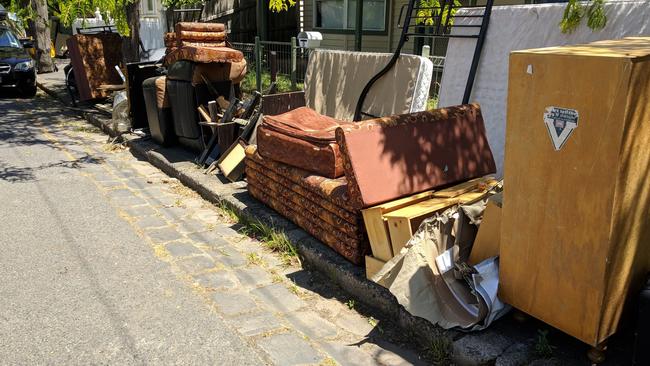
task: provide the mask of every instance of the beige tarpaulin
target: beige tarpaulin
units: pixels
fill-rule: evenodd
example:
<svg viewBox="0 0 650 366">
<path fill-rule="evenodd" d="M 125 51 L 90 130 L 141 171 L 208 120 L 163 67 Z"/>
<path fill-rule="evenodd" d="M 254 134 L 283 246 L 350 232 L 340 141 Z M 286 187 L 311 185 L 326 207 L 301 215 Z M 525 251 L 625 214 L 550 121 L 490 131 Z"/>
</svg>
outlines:
<svg viewBox="0 0 650 366">
<path fill-rule="evenodd" d="M 474 267 L 463 266 L 469 255 L 486 202 L 485 199 L 475 204 L 453 208 L 424 221 L 403 250 L 383 267 L 372 279 L 387 287 L 411 314 L 424 318 L 446 329 L 457 327 L 465 329 L 482 329 L 507 311 L 507 307 L 496 298 L 496 292 L 498 285 L 498 260 L 491 258 Z"/>
</svg>

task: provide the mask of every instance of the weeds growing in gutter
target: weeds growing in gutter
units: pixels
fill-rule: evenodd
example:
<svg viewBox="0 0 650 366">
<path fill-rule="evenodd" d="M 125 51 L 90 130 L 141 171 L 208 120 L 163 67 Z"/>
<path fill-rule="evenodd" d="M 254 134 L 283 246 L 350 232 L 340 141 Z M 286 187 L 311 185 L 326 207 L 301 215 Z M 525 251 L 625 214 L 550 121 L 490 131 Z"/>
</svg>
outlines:
<svg viewBox="0 0 650 366">
<path fill-rule="evenodd" d="M 451 342 L 449 338 L 442 336 L 436 338 L 431 343 L 427 351 L 428 355 L 430 359 L 434 365 L 447 365 L 451 364 Z"/>
<path fill-rule="evenodd" d="M 535 346 L 534 347 L 534 351 L 536 355 L 542 358 L 547 359 L 553 357 L 554 351 L 556 347 L 551 344 L 548 339 L 548 330 L 539 330 L 538 328 L 538 333 Z"/>
<path fill-rule="evenodd" d="M 238 230 L 243 234 L 256 238 L 268 249 L 279 254 L 284 264 L 288 265 L 300 263 L 296 249 L 291 243 L 285 234 L 278 231 L 266 224 L 249 216 L 240 214 L 227 204 L 223 203 L 219 207 L 227 217 L 234 223 L 237 223 L 242 227 Z"/>
</svg>

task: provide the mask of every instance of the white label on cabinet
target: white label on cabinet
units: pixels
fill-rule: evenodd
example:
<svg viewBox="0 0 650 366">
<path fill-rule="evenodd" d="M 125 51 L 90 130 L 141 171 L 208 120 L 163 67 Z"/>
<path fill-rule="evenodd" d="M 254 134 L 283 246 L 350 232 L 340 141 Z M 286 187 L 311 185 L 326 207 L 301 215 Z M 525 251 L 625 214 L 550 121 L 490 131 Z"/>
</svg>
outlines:
<svg viewBox="0 0 650 366">
<path fill-rule="evenodd" d="M 578 119 L 579 115 L 577 110 L 557 107 L 550 106 L 545 108 L 544 119 L 544 123 L 546 124 L 548 132 L 551 138 L 555 150 L 558 151 L 562 148 L 573 131 L 578 125 Z"/>
</svg>

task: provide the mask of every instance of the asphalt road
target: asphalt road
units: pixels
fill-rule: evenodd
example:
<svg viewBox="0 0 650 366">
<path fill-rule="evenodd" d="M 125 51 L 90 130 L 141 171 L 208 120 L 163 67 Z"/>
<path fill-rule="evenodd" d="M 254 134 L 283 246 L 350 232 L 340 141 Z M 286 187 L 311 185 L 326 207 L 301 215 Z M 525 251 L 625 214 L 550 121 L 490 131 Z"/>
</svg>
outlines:
<svg viewBox="0 0 650 366">
<path fill-rule="evenodd" d="M 0 364 L 203 364 L 240 365 L 265 363 L 258 353 L 219 316 L 175 276 L 165 264 L 152 255 L 151 248 L 120 216 L 83 172 L 98 165 L 92 156 L 84 156 L 80 146 L 56 127 L 57 119 L 64 118 L 61 109 L 43 97 L 28 101 L 2 94 L 0 104 Z"/>
</svg>

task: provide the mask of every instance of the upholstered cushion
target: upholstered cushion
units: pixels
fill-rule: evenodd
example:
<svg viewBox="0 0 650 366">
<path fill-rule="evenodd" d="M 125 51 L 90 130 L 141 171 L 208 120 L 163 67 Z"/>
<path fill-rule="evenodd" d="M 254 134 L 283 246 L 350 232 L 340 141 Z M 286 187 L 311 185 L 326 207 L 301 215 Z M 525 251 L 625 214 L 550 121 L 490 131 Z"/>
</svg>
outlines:
<svg viewBox="0 0 650 366">
<path fill-rule="evenodd" d="M 174 32 L 166 32 L 164 36 L 164 43 L 166 48 L 176 47 L 177 44 L 176 39 L 176 33 Z"/>
<path fill-rule="evenodd" d="M 479 105 L 470 104 L 415 113 L 374 119 L 338 128 L 336 132 L 337 141 L 341 149 L 352 204 L 358 207 L 367 207 L 423 191 L 495 173 L 496 169 L 494 159 L 486 138 L 484 125 Z"/>
<path fill-rule="evenodd" d="M 225 32 L 225 25 L 222 23 L 209 23 L 187 22 L 180 22 L 175 25 L 175 32 L 183 31 L 206 32 Z"/>
<path fill-rule="evenodd" d="M 363 263 L 364 256 L 371 251 L 365 234 L 359 210 L 351 210 L 347 206 L 346 182 L 345 178 L 331 179 L 311 174 L 303 170 L 266 159 L 257 154 L 255 146 L 248 146 L 246 150 L 246 170 L 248 182 L 248 190 L 253 196 L 277 211 L 282 215 L 295 223 L 350 261 L 356 264 Z"/>
<path fill-rule="evenodd" d="M 168 53 L 165 58 L 165 64 L 170 65 L 179 60 L 193 61 L 199 63 L 226 62 L 240 62 L 244 59 L 243 52 L 227 47 L 181 47 L 183 48 L 178 48 Z"/>
<path fill-rule="evenodd" d="M 247 158 L 287 179 L 316 194 L 335 205 L 342 207 L 351 212 L 358 212 L 358 209 L 352 206 L 348 191 L 347 180 L 343 177 L 334 179 L 316 175 L 300 168 L 292 167 L 270 159 L 266 159 L 258 153 L 258 147 L 251 145 L 246 148 Z"/>
<path fill-rule="evenodd" d="M 263 121 L 257 132 L 257 141 L 260 154 L 267 158 L 307 170 L 329 178 L 335 178 L 343 175 L 343 165 L 338 146 L 335 140 L 335 128 L 351 123 L 342 121 L 318 114 L 308 107 L 301 107 L 286 113 L 275 116 L 265 116 Z"/>
<path fill-rule="evenodd" d="M 170 107 L 168 95 L 166 91 L 166 76 L 162 76 L 155 79 L 156 96 L 158 108 L 168 108 Z"/>
<path fill-rule="evenodd" d="M 239 83 L 245 76 L 247 69 L 246 59 L 237 62 L 225 63 L 221 62 L 213 63 L 198 63 L 182 60 L 177 61 L 168 67 L 168 78 L 175 80 L 190 81 L 193 85 L 204 84 L 204 80 L 201 76 L 212 82 L 232 81 L 234 83 Z"/>
<path fill-rule="evenodd" d="M 316 49 L 311 52 L 305 78 L 305 97 L 306 105 L 321 114 L 342 120 L 352 121 L 354 115 L 354 111 L 362 90 L 371 78 L 387 65 L 393 54 L 343 51 Z M 374 85 L 366 99 L 363 110 L 375 116 L 384 116 L 407 113 L 425 110 L 433 69 L 432 61 L 424 57 L 412 55 L 401 55 L 395 66 Z"/>
<path fill-rule="evenodd" d="M 176 40 L 179 41 L 185 40 L 185 41 L 208 42 L 221 42 L 225 41 L 226 37 L 225 32 L 203 32 L 185 31 L 181 31 L 176 33 Z"/>
<path fill-rule="evenodd" d="M 180 40 L 176 45 L 182 47 L 205 47 L 209 48 L 226 47 L 227 43 L 224 41 L 205 42 Z"/>
</svg>

